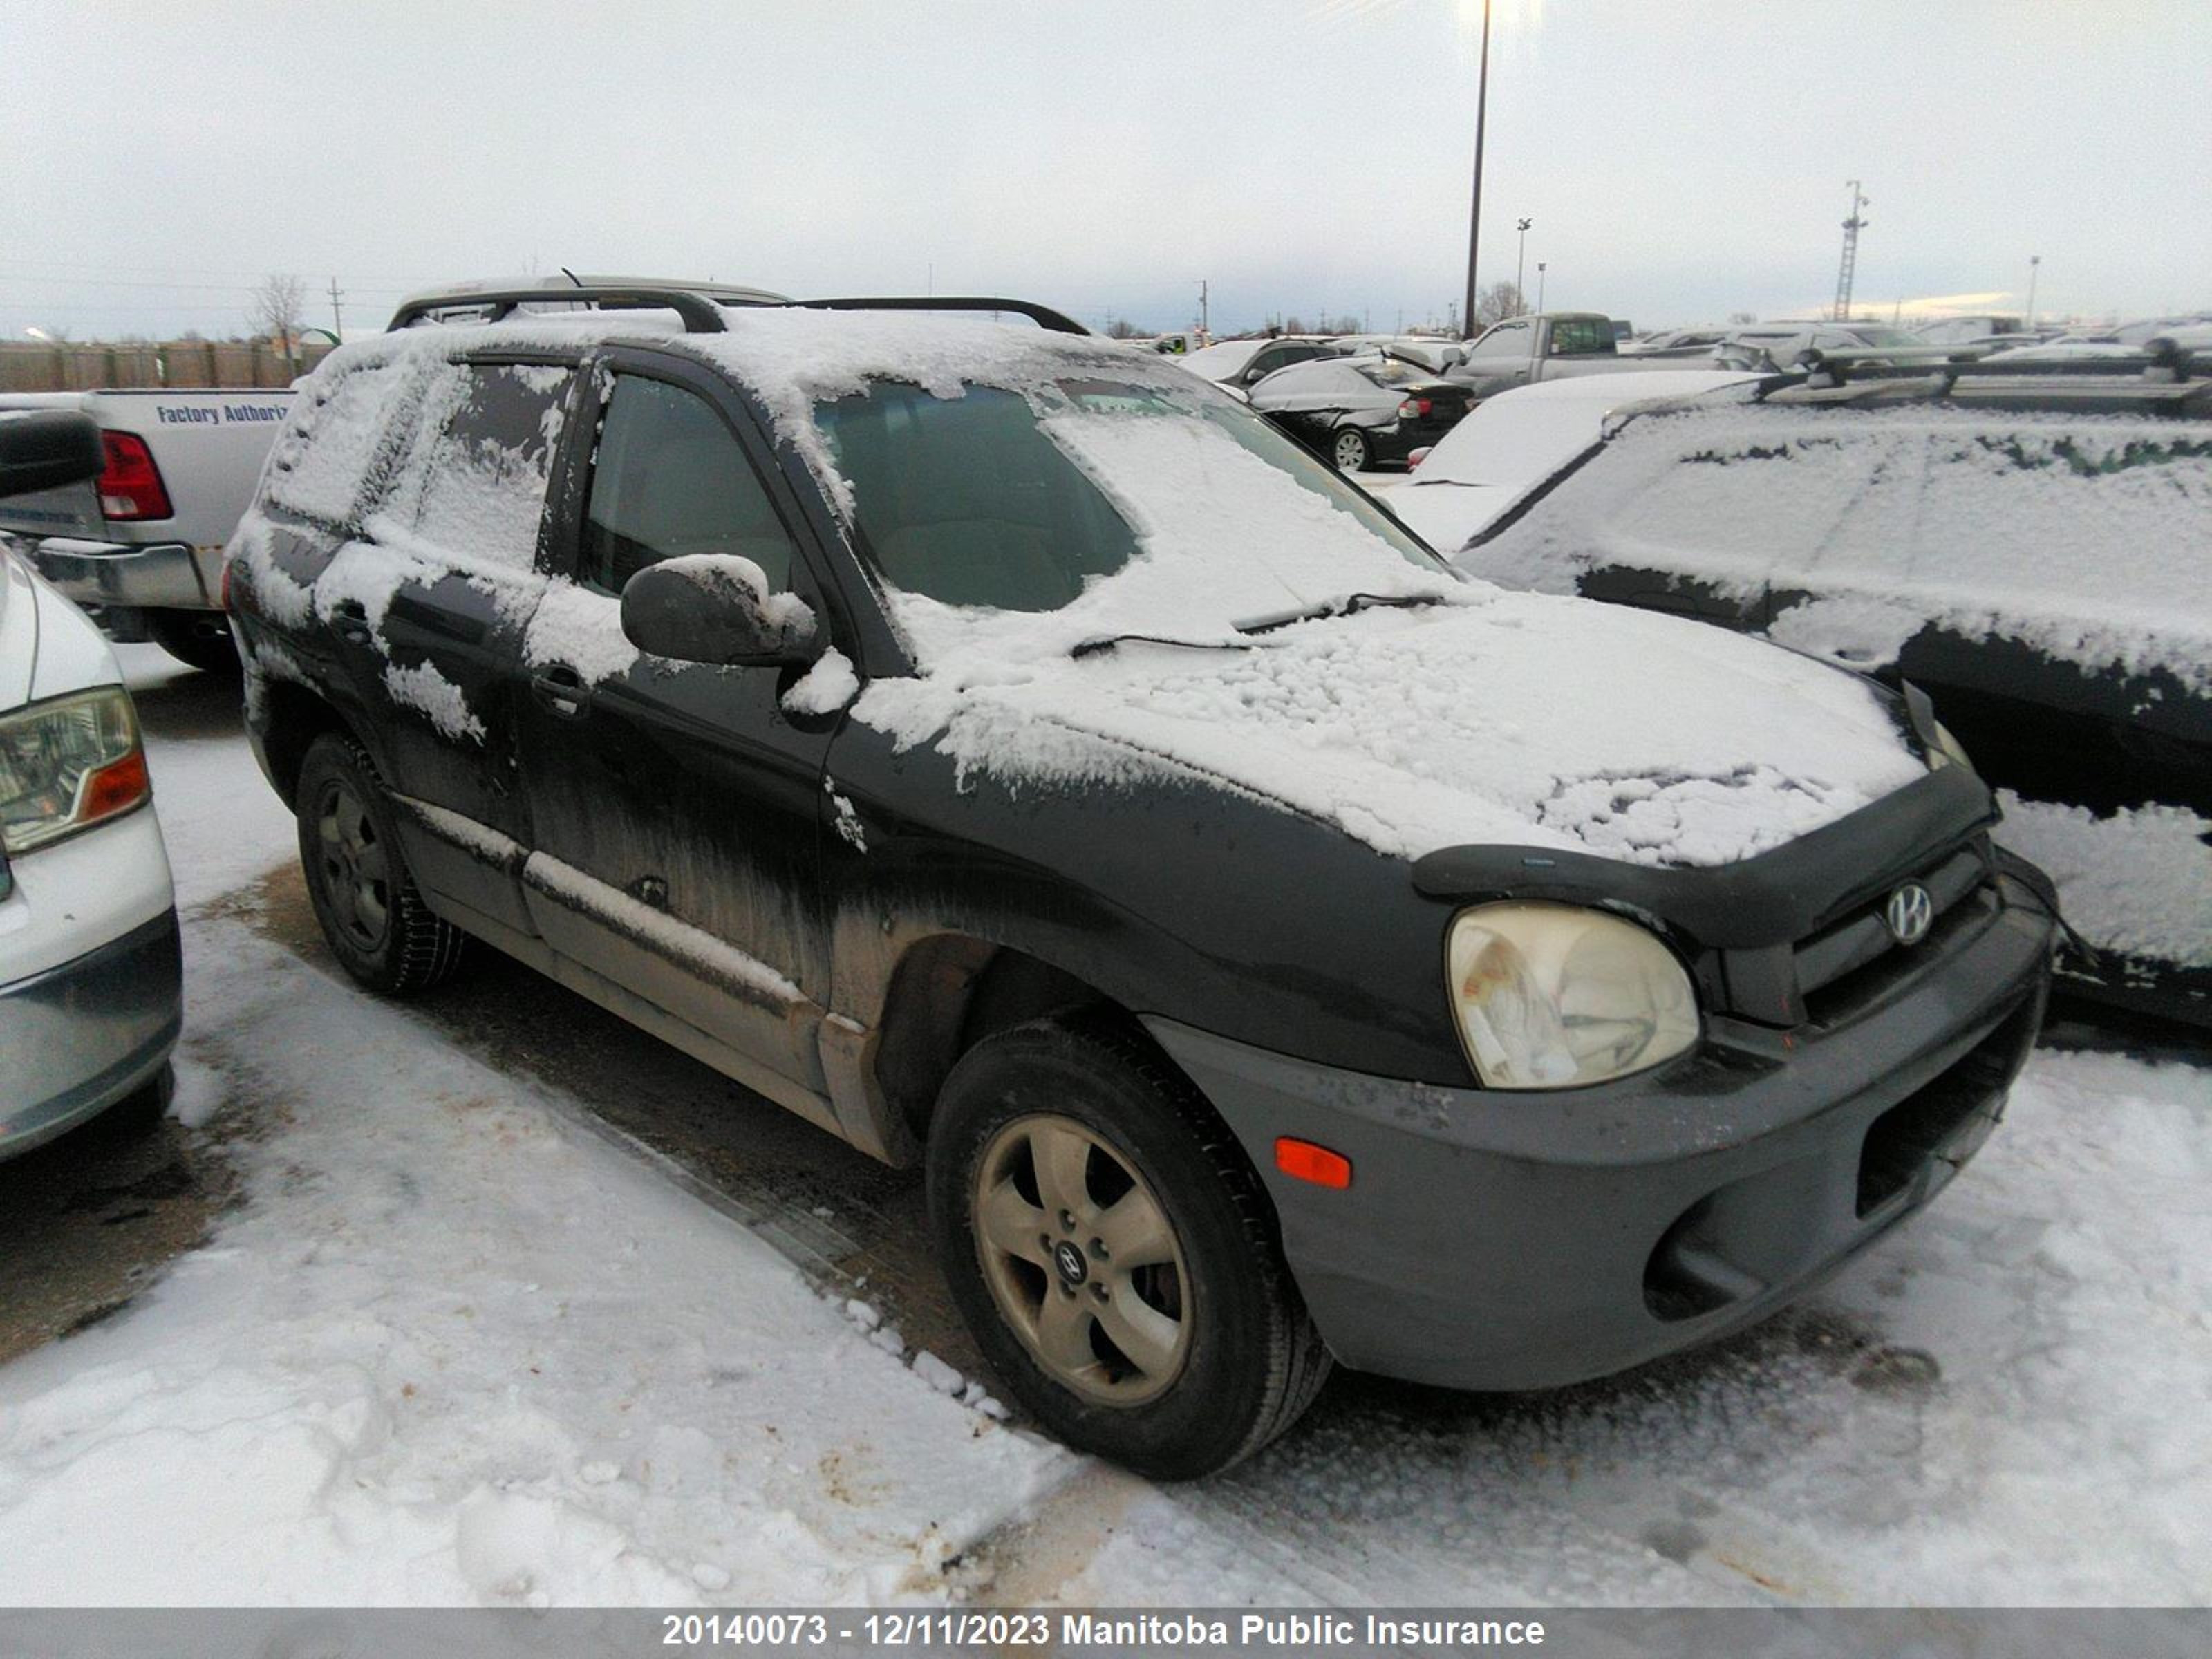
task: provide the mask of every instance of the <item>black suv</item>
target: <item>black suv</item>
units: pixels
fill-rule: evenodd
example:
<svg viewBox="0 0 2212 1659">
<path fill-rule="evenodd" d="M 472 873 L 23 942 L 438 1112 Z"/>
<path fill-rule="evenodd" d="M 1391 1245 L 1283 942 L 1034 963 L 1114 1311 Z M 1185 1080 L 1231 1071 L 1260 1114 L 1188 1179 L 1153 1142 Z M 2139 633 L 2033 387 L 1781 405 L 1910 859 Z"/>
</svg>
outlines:
<svg viewBox="0 0 2212 1659">
<path fill-rule="evenodd" d="M 1467 582 L 1316 459 L 1174 363 L 1112 345 L 1044 308 L 999 300 L 720 305 L 695 294 L 625 289 L 588 313 L 484 322 L 404 328 L 334 354 L 311 380 L 230 553 L 256 752 L 296 817 L 310 892 L 334 953 L 371 988 L 418 993 L 447 975 L 468 937 L 508 951 L 884 1161 L 927 1164 L 934 1243 L 960 1305 L 1006 1386 L 1055 1433 L 1155 1474 L 1203 1474 L 1249 1453 L 1296 1419 L 1332 1361 L 1462 1388 L 1516 1389 L 1589 1378 L 1736 1328 L 1786 1302 L 1939 1190 L 1990 1131 L 2039 1024 L 2054 927 L 2034 875 L 1990 849 L 1991 797 L 1914 696 L 1687 623 Z"/>
</svg>

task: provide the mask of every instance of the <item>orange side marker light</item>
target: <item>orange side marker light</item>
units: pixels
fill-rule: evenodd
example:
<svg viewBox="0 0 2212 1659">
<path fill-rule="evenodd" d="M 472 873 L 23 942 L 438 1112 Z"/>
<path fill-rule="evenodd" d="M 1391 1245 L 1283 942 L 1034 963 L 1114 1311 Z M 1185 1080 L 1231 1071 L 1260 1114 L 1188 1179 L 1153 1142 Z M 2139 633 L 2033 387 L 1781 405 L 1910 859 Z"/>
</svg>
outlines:
<svg viewBox="0 0 2212 1659">
<path fill-rule="evenodd" d="M 1352 1163 L 1341 1154 L 1312 1142 L 1290 1137 L 1279 1137 L 1275 1142 L 1275 1161 L 1279 1170 L 1291 1177 L 1325 1188 L 1338 1189 L 1347 1188 L 1352 1182 Z"/>
</svg>

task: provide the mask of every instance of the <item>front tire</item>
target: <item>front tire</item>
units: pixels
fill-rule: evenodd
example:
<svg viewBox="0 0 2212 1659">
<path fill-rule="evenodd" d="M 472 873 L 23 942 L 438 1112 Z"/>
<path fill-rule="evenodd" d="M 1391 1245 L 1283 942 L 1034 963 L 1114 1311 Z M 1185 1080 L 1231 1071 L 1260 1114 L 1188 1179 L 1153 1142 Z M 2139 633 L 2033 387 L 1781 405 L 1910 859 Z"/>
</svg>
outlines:
<svg viewBox="0 0 2212 1659">
<path fill-rule="evenodd" d="M 1308 1407 L 1331 1365 L 1281 1257 L 1265 1194 L 1236 1142 L 1193 1087 L 1137 1036 L 1100 1015 L 1081 1014 L 1036 1022 L 985 1039 L 963 1057 L 943 1088 L 927 1149 L 932 1235 L 957 1303 L 986 1356 L 1013 1395 L 1059 1439 L 1157 1479 L 1188 1479 L 1216 1472 L 1251 1455 L 1287 1429 Z"/>
<path fill-rule="evenodd" d="M 1338 471 L 1347 473 L 1367 471 L 1372 466 L 1372 446 L 1365 433 L 1358 428 L 1340 428 L 1331 435 L 1329 453 L 1331 461 Z"/>
<path fill-rule="evenodd" d="M 364 986 L 385 994 L 404 997 L 429 989 L 450 975 L 460 957 L 465 935 L 428 909 L 412 879 L 395 832 L 392 810 L 374 763 L 360 745 L 333 733 L 316 737 L 303 758 L 295 796 L 299 846 L 308 893 L 327 942 L 346 971 Z"/>
</svg>

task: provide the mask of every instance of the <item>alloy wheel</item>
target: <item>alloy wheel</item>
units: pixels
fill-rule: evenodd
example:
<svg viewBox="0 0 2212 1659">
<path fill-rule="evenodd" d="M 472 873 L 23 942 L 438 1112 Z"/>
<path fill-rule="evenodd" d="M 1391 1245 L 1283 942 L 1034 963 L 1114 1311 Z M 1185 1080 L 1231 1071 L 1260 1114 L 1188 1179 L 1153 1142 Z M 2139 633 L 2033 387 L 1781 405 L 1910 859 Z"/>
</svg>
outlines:
<svg viewBox="0 0 2212 1659">
<path fill-rule="evenodd" d="M 1142 1176 L 1113 1147 L 1079 1123 L 1057 1115 L 1038 1114 L 1014 1119 L 995 1134 L 977 1164 L 972 1211 L 977 1253 L 999 1313 L 1054 1380 L 1094 1401 L 1127 1407 L 1155 1398 L 1175 1382 L 1188 1360 L 1194 1321 L 1182 1248 L 1171 1219 Z"/>
<path fill-rule="evenodd" d="M 365 951 L 374 951 L 382 943 L 390 925 L 391 872 L 389 857 L 361 797 L 341 780 L 326 783 L 318 803 L 317 823 L 321 884 L 332 915 L 353 943 Z"/>
</svg>

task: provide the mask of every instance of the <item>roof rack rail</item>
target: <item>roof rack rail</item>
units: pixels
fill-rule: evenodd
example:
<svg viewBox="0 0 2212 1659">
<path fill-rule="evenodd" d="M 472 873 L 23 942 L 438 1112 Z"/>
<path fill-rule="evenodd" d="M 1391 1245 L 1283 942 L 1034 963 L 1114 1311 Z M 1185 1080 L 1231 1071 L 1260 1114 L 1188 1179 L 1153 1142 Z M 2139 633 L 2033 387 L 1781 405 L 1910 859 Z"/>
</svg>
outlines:
<svg viewBox="0 0 2212 1659">
<path fill-rule="evenodd" d="M 975 296 L 843 296 L 784 301 L 787 307 L 839 310 L 897 310 L 1008 313 L 1027 317 L 1047 331 L 1087 336 L 1092 331 L 1062 312 L 1035 302 L 1001 297 Z"/>
<path fill-rule="evenodd" d="M 1921 379 L 1929 377 L 2019 380 L 2129 379 L 2151 385 L 2173 385 L 2199 375 L 2212 375 L 2212 354 L 2184 346 L 2171 337 L 2160 337 L 2132 351 L 2124 349 L 2112 354 L 1994 359 L 1984 344 L 1960 347 L 1808 349 L 1797 354 L 1795 365 L 1817 386 L 1840 386 L 1848 380 Z"/>
<path fill-rule="evenodd" d="M 720 304 L 758 303 L 729 298 L 718 301 L 700 292 L 678 288 L 642 285 L 583 284 L 574 287 L 462 290 L 413 296 L 400 306 L 387 325 L 387 332 L 404 329 L 441 310 L 480 306 L 489 307 L 488 322 L 503 321 L 522 305 L 587 301 L 604 309 L 664 309 L 675 311 L 684 322 L 687 334 L 725 332 Z"/>
</svg>

